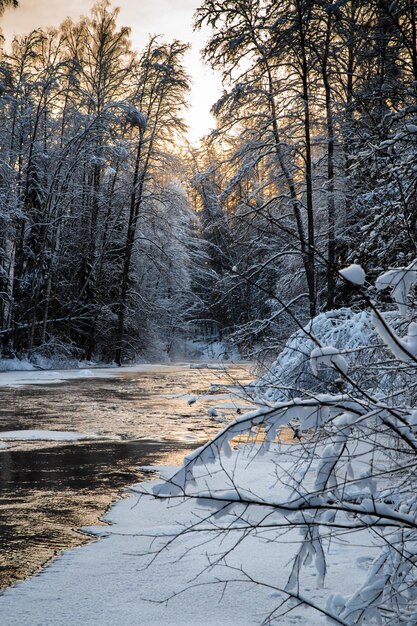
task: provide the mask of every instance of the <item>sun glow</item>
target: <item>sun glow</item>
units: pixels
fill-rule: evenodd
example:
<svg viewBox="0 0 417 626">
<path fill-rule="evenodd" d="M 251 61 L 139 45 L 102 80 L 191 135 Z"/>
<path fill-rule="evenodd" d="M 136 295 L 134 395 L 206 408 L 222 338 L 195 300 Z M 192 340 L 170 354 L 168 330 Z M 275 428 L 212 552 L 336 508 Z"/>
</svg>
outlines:
<svg viewBox="0 0 417 626">
<path fill-rule="evenodd" d="M 203 31 L 195 33 L 192 29 L 193 14 L 199 4 L 199 0 L 154 0 L 150 2 L 137 2 L 133 0 L 113 0 L 112 5 L 120 7 L 119 24 L 131 27 L 131 38 L 134 49 L 139 50 L 143 49 L 147 42 L 150 34 L 160 34 L 168 41 L 176 38 L 192 45 L 185 59 L 187 69 L 192 80 L 192 87 L 190 95 L 190 106 L 185 114 L 186 120 L 189 127 L 188 138 L 191 143 L 195 143 L 214 126 L 214 120 L 210 112 L 210 108 L 220 95 L 220 78 L 201 62 L 200 53 L 208 34 Z M 67 16 L 75 20 L 82 14 L 88 14 L 94 3 L 94 0 L 74 0 L 69 4 L 60 2 L 60 0 L 19 0 L 19 8 L 15 10 L 7 9 L 2 19 L 2 28 L 7 44 L 14 35 L 25 34 L 36 28 L 59 25 Z"/>
</svg>

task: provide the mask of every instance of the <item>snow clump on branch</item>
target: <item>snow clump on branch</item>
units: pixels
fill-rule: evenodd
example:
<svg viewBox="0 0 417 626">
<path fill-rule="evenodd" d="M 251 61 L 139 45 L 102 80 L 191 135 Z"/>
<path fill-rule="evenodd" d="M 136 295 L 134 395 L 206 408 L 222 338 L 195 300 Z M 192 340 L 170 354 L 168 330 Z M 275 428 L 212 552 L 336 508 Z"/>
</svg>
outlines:
<svg viewBox="0 0 417 626">
<path fill-rule="evenodd" d="M 318 368 L 320 364 L 330 367 L 334 367 L 342 373 L 346 374 L 348 370 L 348 365 L 346 359 L 341 355 L 339 350 L 332 346 L 327 346 L 325 347 L 317 347 L 312 350 L 310 357 L 311 368 L 313 372 L 313 374 L 317 376 L 318 372 Z"/>
<path fill-rule="evenodd" d="M 408 297 L 411 290 L 417 282 L 417 259 L 416 259 L 406 267 L 402 267 L 390 270 L 379 276 L 376 281 L 375 286 L 378 291 L 384 290 L 391 287 L 391 295 L 398 307 L 399 313 L 402 315 L 409 315 L 410 309 L 408 302 Z"/>
<path fill-rule="evenodd" d="M 364 285 L 366 276 L 364 270 L 360 265 L 356 264 L 352 264 L 349 266 L 339 271 L 339 274 L 345 279 L 354 284 L 359 285 Z"/>
</svg>

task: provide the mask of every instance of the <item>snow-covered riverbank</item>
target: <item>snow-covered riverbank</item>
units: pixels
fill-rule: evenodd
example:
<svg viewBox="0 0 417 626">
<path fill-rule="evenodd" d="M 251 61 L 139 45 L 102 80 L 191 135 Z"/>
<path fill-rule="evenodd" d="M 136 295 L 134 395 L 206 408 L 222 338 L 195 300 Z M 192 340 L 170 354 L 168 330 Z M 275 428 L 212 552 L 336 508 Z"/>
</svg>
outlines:
<svg viewBox="0 0 417 626">
<path fill-rule="evenodd" d="M 237 527 L 231 532 L 218 532 L 218 528 L 227 528 L 236 513 L 212 519 L 213 511 L 205 501 L 157 500 L 146 493 L 154 483 L 142 484 L 133 487 L 131 495 L 114 505 L 104 519 L 111 525 L 87 529 L 100 539 L 93 543 L 64 553 L 36 576 L 5 591 L 0 598 L 0 622 L 6 626 L 82 626 L 123 626 L 127 624 L 185 626 L 251 625 L 260 624 L 286 597 L 272 587 L 283 588 L 286 583 L 286 566 L 299 546 L 300 536 L 297 528 L 289 528 L 278 539 L 276 529 L 266 529 L 250 533 Z M 316 590 L 317 570 L 312 564 L 303 575 L 302 595 L 323 606 L 330 591 L 348 593 L 365 575 L 364 566 L 373 556 L 371 547 L 363 548 L 368 542 L 363 531 L 357 534 L 355 544 L 344 545 L 343 541 L 329 542 L 330 566 L 324 589 Z M 271 467 L 276 467 L 270 454 L 276 458 L 278 449 L 261 457 L 256 447 L 239 447 L 223 465 L 227 471 L 232 469 L 258 492 L 268 493 L 277 484 Z M 325 623 L 325 617 L 307 606 L 292 609 L 280 623 L 317 625 Z M 201 480 L 210 481 L 211 491 L 220 486 L 219 465 Z M 287 444 L 279 444 L 280 471 L 285 472 Z M 196 533 L 185 529 L 207 517 Z M 215 558 L 235 546 L 225 560 L 217 562 Z M 173 471 L 165 468 L 162 473 L 168 474 Z M 254 584 L 246 575 L 261 583 Z M 173 596 L 167 604 L 163 601 Z"/>
<path fill-rule="evenodd" d="M 5 386 L 13 386 L 41 384 L 52 384 L 64 381 L 85 378 L 108 378 L 122 376 L 129 373 L 153 371 L 167 369 L 167 365 L 140 364 L 138 365 L 122 367 L 103 367 L 87 368 L 52 370 L 44 370 L 36 369 L 0 371 L 0 387 Z M 190 368 L 189 364 L 175 366 L 178 367 Z"/>
<path fill-rule="evenodd" d="M 304 539 L 302 527 L 288 520 L 284 510 L 262 506 L 249 514 L 243 505 L 235 503 L 220 517 L 205 496 L 194 499 L 155 499 L 152 494 L 153 482 L 135 485 L 129 496 L 115 503 L 105 517 L 106 526 L 89 527 L 88 532 L 99 539 L 87 545 L 65 552 L 35 576 L 4 591 L 0 598 L 0 624 L 7 626 L 91 626 L 160 625 L 179 626 L 258 625 L 281 606 L 278 622 L 290 626 L 302 622 L 311 626 L 325 624 L 325 616 L 308 604 L 326 609 L 326 600 L 334 593 L 334 598 L 351 593 L 364 579 L 375 552 L 366 530 L 357 531 L 346 543 L 343 535 L 324 537 L 328 570 L 323 589 L 316 587 L 321 574 L 315 560 L 301 572 L 299 593 L 306 603 L 288 602 L 289 596 L 284 591 L 295 555 Z M 230 498 L 230 476 L 236 484 L 244 485 L 245 493 L 254 494 L 264 502 L 287 502 L 294 464 L 302 455 L 301 445 L 280 442 L 264 453 L 252 439 L 250 443 L 237 445 L 213 464 L 196 467 L 196 494 L 223 494 L 226 499 Z M 11 372 L 7 387 L 37 381 L 42 384 L 81 378 L 118 376 L 134 372 L 155 371 L 159 381 L 166 366 L 141 365 L 131 368 L 82 370 Z M 162 403 L 173 399 L 189 409 L 199 400 L 211 397 L 216 403 L 227 400 L 223 393 L 208 396 L 182 393 L 172 386 L 172 393 L 159 395 L 154 399 L 162 408 Z M 184 378 L 183 368 L 195 373 L 186 363 L 177 373 L 182 383 Z M 173 468 L 158 469 L 163 476 L 172 475 Z M 109 409 L 111 414 L 119 415 L 113 400 Z M 107 411 L 99 418 L 109 420 Z M 107 404 L 102 393 L 100 405 Z M 189 415 L 183 424 L 191 424 Z"/>
</svg>

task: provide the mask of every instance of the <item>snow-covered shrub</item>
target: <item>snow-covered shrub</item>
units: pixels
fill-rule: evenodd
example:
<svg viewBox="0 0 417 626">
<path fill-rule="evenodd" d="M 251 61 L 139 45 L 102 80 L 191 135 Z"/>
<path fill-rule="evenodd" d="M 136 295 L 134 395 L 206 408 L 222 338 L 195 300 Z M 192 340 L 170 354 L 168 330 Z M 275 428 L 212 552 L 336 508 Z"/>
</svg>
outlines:
<svg viewBox="0 0 417 626">
<path fill-rule="evenodd" d="M 345 357 L 349 363 L 361 354 L 355 350 L 378 344 L 378 338 L 373 328 L 370 313 L 366 311 L 355 312 L 347 308 L 342 309 L 321 313 L 303 328 L 295 332 L 288 340 L 284 348 L 276 360 L 264 375 L 260 377 L 254 387 L 258 397 L 270 401 L 283 401 L 299 395 L 304 390 L 308 392 L 315 392 L 327 390 L 328 383 L 337 378 L 337 372 L 329 370 L 323 372 L 324 381 L 314 374 L 310 365 L 310 354 L 320 344 L 333 347 L 344 352 Z"/>
<path fill-rule="evenodd" d="M 5 358 L 0 359 L 0 371 L 15 371 L 32 370 L 36 368 L 32 364 L 26 359 L 19 359 L 16 357 L 8 359 L 3 359 Z"/>
<path fill-rule="evenodd" d="M 191 358 L 208 360 L 213 361 L 231 361 L 235 362 L 240 360 L 240 355 L 237 347 L 221 341 L 209 341 L 202 339 L 196 339 L 186 341 L 184 352 L 187 357 Z"/>
<path fill-rule="evenodd" d="M 329 349 L 333 348 L 348 364 L 350 377 L 356 385 L 374 394 L 388 395 L 398 388 L 404 388 L 405 399 L 409 402 L 415 401 L 415 390 L 411 384 L 414 373 L 407 367 L 392 368 L 389 363 L 392 359 L 392 355 L 374 327 L 372 312 L 368 311 L 355 311 L 347 308 L 322 313 L 290 337 L 278 357 L 272 365 L 253 385 L 252 392 L 259 401 L 273 402 L 285 400 L 314 393 L 325 393 L 351 390 L 352 386 L 349 381 L 341 379 L 339 373 L 336 369 L 322 367 L 318 364 L 317 372 L 311 365 L 311 353 L 319 346 L 325 346 Z M 400 334 L 404 333 L 408 325 L 403 317 L 394 311 L 388 311 L 381 314 L 388 324 Z"/>
<path fill-rule="evenodd" d="M 82 351 L 73 344 L 62 340 L 54 336 L 50 336 L 47 341 L 33 349 L 30 353 L 29 358 L 31 364 L 38 368 L 46 370 L 53 369 L 68 369 L 77 368 L 82 356 Z"/>
<path fill-rule="evenodd" d="M 391 352 L 390 359 L 375 365 L 369 356 L 368 364 L 378 368 L 382 378 L 388 368 L 396 377 L 398 368 L 404 367 L 411 375 L 406 385 L 414 386 L 417 367 L 416 324 L 398 312 L 395 317 L 397 330 L 390 325 L 389 318 L 374 308 L 372 313 L 355 314 L 346 309 L 339 315 L 320 315 L 308 328 L 309 338 L 299 332 L 292 337 L 276 367 L 290 388 L 287 398 L 278 400 L 271 394 L 254 410 L 234 420 L 209 442 L 185 458 L 183 466 L 168 480 L 152 489 L 158 498 L 194 499 L 199 507 L 191 524 L 179 533 L 201 532 L 201 547 L 207 555 L 211 584 L 221 584 L 223 594 L 229 582 L 254 585 L 265 598 L 259 601 L 265 608 L 264 623 L 282 622 L 283 616 L 300 608 L 314 609 L 322 620 L 324 615 L 333 623 L 348 625 L 373 624 L 412 626 L 417 622 L 417 406 L 406 402 L 413 394 L 399 386 L 384 396 L 381 385 L 376 394 L 352 380 L 357 361 L 350 350 L 368 346 L 369 338 Z M 338 392 L 317 393 L 312 384 L 298 397 L 293 396 L 301 378 L 293 379 L 299 363 L 295 356 L 303 354 L 303 372 L 310 368 L 312 377 L 323 368 L 335 374 L 344 383 Z M 256 554 L 253 542 L 268 543 L 268 561 L 263 568 L 264 578 L 256 574 L 256 558 L 241 562 L 242 546 L 247 545 Z M 298 423 L 295 443 L 289 442 L 287 424 Z M 310 589 L 313 575 L 320 590 Z M 323 621 L 310 620 L 305 623 L 317 624 Z M 346 350 L 343 341 L 349 341 L 350 348 Z"/>
</svg>

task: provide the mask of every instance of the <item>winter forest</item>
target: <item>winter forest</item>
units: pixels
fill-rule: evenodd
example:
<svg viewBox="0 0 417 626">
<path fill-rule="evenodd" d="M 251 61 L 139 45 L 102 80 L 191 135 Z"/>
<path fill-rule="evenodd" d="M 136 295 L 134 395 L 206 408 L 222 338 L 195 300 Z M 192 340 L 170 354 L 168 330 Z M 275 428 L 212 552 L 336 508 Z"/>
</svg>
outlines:
<svg viewBox="0 0 417 626">
<path fill-rule="evenodd" d="M 116 27 L 117 10 L 106 3 L 97 4 L 89 17 L 63 23 L 59 29 L 38 30 L 20 38 L 1 56 L 1 320 L 3 351 L 55 354 L 60 352 L 121 363 L 143 353 L 175 353 L 189 334 L 219 334 L 244 351 L 274 350 L 295 329 L 292 314 L 304 322 L 317 313 L 352 303 L 353 293 L 334 277 L 337 269 L 357 260 L 373 275 L 390 264 L 406 264 L 415 257 L 415 94 L 417 75 L 415 2 L 207 2 L 197 11 L 196 24 L 210 24 L 213 33 L 203 53 L 208 62 L 224 75 L 224 94 L 213 106 L 218 125 L 197 150 L 186 149 L 183 115 L 187 101 L 188 79 L 182 63 L 186 44 L 151 38 L 140 53 L 131 50 L 128 28 Z"/>
<path fill-rule="evenodd" d="M 390 264 L 407 264 L 415 257 L 415 148 L 417 137 L 415 94 L 417 75 L 415 2 L 205 2 L 196 14 L 196 26 L 209 23 L 213 32 L 204 52 L 205 59 L 224 76 L 224 94 L 213 106 L 218 127 L 194 150 L 184 140 L 188 79 L 182 63 L 187 44 L 151 37 L 141 53 L 131 50 L 128 28 L 116 27 L 117 10 L 104 2 L 96 4 L 90 16 L 20 37 L 1 54 L 1 131 L 1 329 L 4 351 L 71 355 L 121 363 L 144 353 L 156 357 L 181 351 L 186 337 L 204 335 L 225 337 L 245 354 L 275 351 L 296 327 L 293 316 L 304 323 L 319 312 L 352 304 L 353 292 L 336 278 L 336 270 L 357 260 L 372 277 Z"/>
<path fill-rule="evenodd" d="M 413 0 L 202 0 L 194 16 L 194 29 L 209 29 L 202 59 L 222 77 L 222 95 L 211 105 L 216 125 L 198 144 L 188 141 L 186 121 L 190 82 L 184 62 L 188 43 L 151 34 L 140 51 L 131 45 L 130 28 L 119 26 L 118 9 L 106 0 L 99 0 L 88 15 L 2 42 L 0 60 L 0 330 L 2 358 L 28 360 L 34 364 L 77 360 L 116 365 L 194 357 L 197 345 L 221 341 L 225 360 L 238 356 L 255 364 L 257 381 L 245 390 L 255 409 L 240 416 L 186 458 L 183 467 L 159 485 L 141 489 L 142 498 L 207 507 L 178 534 L 183 539 L 194 531 L 209 533 L 213 552 L 203 576 L 215 571 L 218 587 L 241 583 L 269 596 L 258 624 L 289 623 L 301 606 L 312 611 L 305 624 L 374 624 L 412 626 L 417 624 L 417 497 L 416 493 L 417 409 L 417 331 L 414 287 L 417 281 L 417 3 Z M 372 546 L 371 556 L 348 596 L 342 585 L 319 598 L 304 591 L 305 572 L 314 567 L 319 588 L 330 574 L 332 544 Z M 283 583 L 263 582 L 232 560 L 244 541 L 283 542 L 286 535 L 294 546 Z M 158 559 L 172 540 L 166 540 L 148 553 Z M 13 3 L 0 0 L 2 12 Z"/>
</svg>

